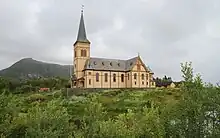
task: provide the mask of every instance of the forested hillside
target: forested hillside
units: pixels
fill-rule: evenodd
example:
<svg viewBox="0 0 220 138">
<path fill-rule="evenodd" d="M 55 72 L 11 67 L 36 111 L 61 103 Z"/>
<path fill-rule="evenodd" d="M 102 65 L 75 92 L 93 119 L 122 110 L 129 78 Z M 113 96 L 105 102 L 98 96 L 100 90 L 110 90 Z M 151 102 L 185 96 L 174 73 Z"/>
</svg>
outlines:
<svg viewBox="0 0 220 138">
<path fill-rule="evenodd" d="M 69 78 L 70 76 L 70 65 L 62 65 L 47 63 L 35 60 L 31 58 L 24 58 L 15 63 L 11 66 L 5 69 L 0 71 L 0 76 L 1 76 L 12 79 L 27 79 L 31 78 L 48 77 L 54 77 Z"/>
</svg>

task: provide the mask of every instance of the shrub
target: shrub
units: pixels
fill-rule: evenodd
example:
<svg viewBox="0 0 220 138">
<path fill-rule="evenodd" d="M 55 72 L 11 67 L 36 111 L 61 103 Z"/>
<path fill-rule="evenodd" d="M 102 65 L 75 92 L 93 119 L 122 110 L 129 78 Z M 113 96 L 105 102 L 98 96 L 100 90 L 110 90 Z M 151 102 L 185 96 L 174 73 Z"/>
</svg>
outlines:
<svg viewBox="0 0 220 138">
<path fill-rule="evenodd" d="M 41 94 L 33 94 L 28 97 L 28 102 L 31 102 L 29 103 L 37 101 L 38 102 L 42 102 L 46 100 L 47 100 L 46 96 L 45 96 Z"/>
</svg>

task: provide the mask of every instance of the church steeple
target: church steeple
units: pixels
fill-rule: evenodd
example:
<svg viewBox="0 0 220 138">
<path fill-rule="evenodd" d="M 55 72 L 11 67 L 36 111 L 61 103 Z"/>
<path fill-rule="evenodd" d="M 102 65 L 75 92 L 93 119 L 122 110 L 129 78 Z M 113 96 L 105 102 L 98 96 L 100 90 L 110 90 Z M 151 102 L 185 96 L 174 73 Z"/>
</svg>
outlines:
<svg viewBox="0 0 220 138">
<path fill-rule="evenodd" d="M 84 22 L 83 13 L 83 9 L 81 11 L 81 16 L 80 20 L 78 33 L 76 41 L 73 46 L 74 50 L 74 74 L 76 75 L 76 79 L 78 79 L 84 77 L 84 67 L 86 63 L 86 62 L 90 57 L 90 43 L 88 39 L 87 39 L 85 26 Z M 81 7 L 83 8 L 83 6 Z"/>
<path fill-rule="evenodd" d="M 75 43 L 79 42 L 90 43 L 88 39 L 87 39 L 85 26 L 84 22 L 83 9 L 81 11 L 81 15 L 79 27 L 78 32 L 77 39 Z"/>
</svg>

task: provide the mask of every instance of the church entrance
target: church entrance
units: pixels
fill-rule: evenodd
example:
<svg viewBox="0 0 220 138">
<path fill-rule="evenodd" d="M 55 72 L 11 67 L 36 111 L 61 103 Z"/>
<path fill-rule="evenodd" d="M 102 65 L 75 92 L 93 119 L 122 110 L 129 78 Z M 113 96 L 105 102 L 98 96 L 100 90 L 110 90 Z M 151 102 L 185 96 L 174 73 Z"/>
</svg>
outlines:
<svg viewBox="0 0 220 138">
<path fill-rule="evenodd" d="M 80 88 L 84 88 L 85 87 L 84 84 L 85 81 L 84 78 L 81 78 L 77 80 L 77 87 Z"/>
<path fill-rule="evenodd" d="M 82 87 L 84 88 L 84 81 L 80 82 L 82 83 Z"/>
</svg>

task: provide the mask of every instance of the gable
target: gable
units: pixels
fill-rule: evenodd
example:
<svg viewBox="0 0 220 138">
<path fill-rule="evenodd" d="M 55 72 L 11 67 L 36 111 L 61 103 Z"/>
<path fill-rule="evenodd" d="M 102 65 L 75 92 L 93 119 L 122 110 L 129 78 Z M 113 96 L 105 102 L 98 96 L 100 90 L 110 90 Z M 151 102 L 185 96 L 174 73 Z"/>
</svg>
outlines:
<svg viewBox="0 0 220 138">
<path fill-rule="evenodd" d="M 141 71 L 150 72 L 150 71 L 143 62 L 139 56 L 136 60 L 135 64 L 132 69 L 132 71 Z"/>
</svg>

